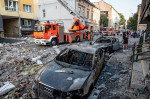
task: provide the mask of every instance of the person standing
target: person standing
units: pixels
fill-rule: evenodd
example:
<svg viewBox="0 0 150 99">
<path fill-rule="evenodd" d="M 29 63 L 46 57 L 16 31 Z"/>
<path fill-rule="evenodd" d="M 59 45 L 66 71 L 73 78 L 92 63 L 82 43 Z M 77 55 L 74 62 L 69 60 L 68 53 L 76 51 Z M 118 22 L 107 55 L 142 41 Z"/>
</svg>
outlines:
<svg viewBox="0 0 150 99">
<path fill-rule="evenodd" d="M 126 51 L 128 47 L 128 40 L 129 36 L 128 32 L 123 32 L 123 49 L 124 51 L 126 47 Z"/>
<path fill-rule="evenodd" d="M 92 41 L 94 36 L 94 35 L 92 31 L 90 32 L 91 38 Z"/>
</svg>

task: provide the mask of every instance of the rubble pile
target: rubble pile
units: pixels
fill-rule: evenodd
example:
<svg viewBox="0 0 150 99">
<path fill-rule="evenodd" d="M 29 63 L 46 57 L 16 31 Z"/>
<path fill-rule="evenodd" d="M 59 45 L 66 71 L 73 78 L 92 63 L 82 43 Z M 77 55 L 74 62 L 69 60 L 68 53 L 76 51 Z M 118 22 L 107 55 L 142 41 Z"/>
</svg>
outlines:
<svg viewBox="0 0 150 99">
<path fill-rule="evenodd" d="M 131 90 L 129 86 L 131 74 L 131 58 L 132 52 L 131 47 L 126 51 L 118 51 L 114 53 L 113 54 L 106 64 L 105 67 L 102 72 L 96 86 L 98 90 L 103 90 L 100 95 L 99 97 L 102 99 L 124 99 L 128 98 L 130 99 L 137 98 L 137 96 L 136 92 L 132 89 Z M 130 43 L 131 42 L 129 46 L 130 46 L 139 39 L 135 40 L 130 39 Z"/>
<path fill-rule="evenodd" d="M 0 87 L 4 86 L 6 81 L 7 82 L 11 83 L 16 87 L 9 92 L 0 97 L 1 98 L 21 98 L 22 96 L 22 99 L 26 98 L 30 98 L 33 97 L 33 93 L 32 91 L 34 80 L 35 75 L 42 67 L 42 66 L 46 64 L 54 58 L 59 50 L 60 49 L 56 47 L 55 48 L 46 46 L 38 46 L 33 43 L 22 41 L 24 42 L 20 42 L 12 44 L 0 44 L 3 47 L 0 47 Z M 56 50 L 55 50 L 56 48 L 58 49 Z"/>
<path fill-rule="evenodd" d="M 39 70 L 40 69 L 46 64 L 55 58 L 56 55 L 62 50 L 66 47 L 72 45 L 72 44 L 64 44 L 57 46 L 52 47 L 48 46 L 40 46 L 33 43 L 33 39 L 29 38 L 25 38 L 22 42 L 19 42 L 11 44 L 0 44 L 0 88 L 4 87 L 8 83 L 15 86 L 16 87 L 11 87 L 11 91 L 10 89 L 7 90 L 8 92 L 1 96 L 0 95 L 0 99 L 6 98 L 6 99 L 10 98 L 13 99 L 20 98 L 25 99 L 29 99 L 34 97 L 34 94 L 32 90 L 33 89 L 34 81 L 35 76 Z M 120 98 L 127 98 L 136 97 L 134 91 L 130 89 L 129 88 L 129 82 L 131 74 L 131 66 L 130 57 L 132 52 L 131 51 L 131 46 L 128 51 L 122 52 L 124 51 L 118 51 L 112 54 L 101 74 L 99 79 L 98 80 L 96 87 L 101 90 L 100 93 L 100 98 L 104 99 L 106 98 L 110 98 L 110 99 L 119 97 Z M 89 42 L 85 41 L 86 42 L 74 43 L 73 42 L 73 45 L 88 46 Z M 137 40 L 131 40 L 130 46 Z M 1 89 L 0 92 L 1 94 Z"/>
</svg>

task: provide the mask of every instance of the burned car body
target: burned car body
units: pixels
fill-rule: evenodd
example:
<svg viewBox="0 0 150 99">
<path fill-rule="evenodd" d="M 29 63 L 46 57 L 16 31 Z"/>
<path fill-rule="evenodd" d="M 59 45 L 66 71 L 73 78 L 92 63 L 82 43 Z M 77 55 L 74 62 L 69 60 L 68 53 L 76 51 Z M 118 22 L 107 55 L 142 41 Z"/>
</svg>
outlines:
<svg viewBox="0 0 150 99">
<path fill-rule="evenodd" d="M 99 49 L 93 48 L 87 48 L 73 47 L 69 47 L 71 48 L 67 48 L 60 53 L 56 58 L 44 67 L 39 71 L 36 77 L 36 90 L 37 98 L 42 99 L 73 99 L 75 96 L 82 97 L 88 94 L 91 88 L 92 88 L 100 74 L 102 68 L 104 63 L 104 53 L 102 49 L 98 48 Z"/>
<path fill-rule="evenodd" d="M 107 37 L 100 37 L 95 41 L 90 43 L 90 45 L 92 45 L 94 47 L 100 47 L 101 48 L 106 52 L 112 53 L 114 51 L 118 50 L 120 48 L 119 39 L 114 37 L 109 37 L 105 36 Z"/>
</svg>

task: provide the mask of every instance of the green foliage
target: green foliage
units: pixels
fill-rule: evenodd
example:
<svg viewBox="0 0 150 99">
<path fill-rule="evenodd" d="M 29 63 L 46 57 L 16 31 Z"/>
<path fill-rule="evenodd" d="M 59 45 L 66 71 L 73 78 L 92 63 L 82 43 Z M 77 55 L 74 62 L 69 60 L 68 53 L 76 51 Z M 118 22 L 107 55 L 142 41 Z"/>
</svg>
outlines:
<svg viewBox="0 0 150 99">
<path fill-rule="evenodd" d="M 108 27 L 108 18 L 105 16 L 101 16 L 100 19 L 100 25 L 104 27 Z"/>
<path fill-rule="evenodd" d="M 125 19 L 124 15 L 121 13 L 119 13 L 120 19 L 121 19 L 119 24 L 121 25 L 125 25 L 126 20 Z"/>
<path fill-rule="evenodd" d="M 138 13 L 136 13 L 131 17 L 130 17 L 127 23 L 127 29 L 133 30 L 137 30 L 137 26 L 138 18 Z"/>
</svg>

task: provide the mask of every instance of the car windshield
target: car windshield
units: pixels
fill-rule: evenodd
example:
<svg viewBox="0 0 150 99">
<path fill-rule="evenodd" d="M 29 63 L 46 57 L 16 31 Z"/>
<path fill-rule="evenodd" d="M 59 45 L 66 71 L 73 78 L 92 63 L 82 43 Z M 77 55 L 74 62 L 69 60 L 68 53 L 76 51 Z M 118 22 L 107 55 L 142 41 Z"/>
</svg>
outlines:
<svg viewBox="0 0 150 99">
<path fill-rule="evenodd" d="M 104 28 L 104 31 L 110 31 L 110 28 Z"/>
<path fill-rule="evenodd" d="M 37 25 L 34 27 L 34 31 L 37 32 L 43 32 L 44 28 L 44 25 Z"/>
<path fill-rule="evenodd" d="M 93 54 L 86 53 L 70 49 L 67 49 L 55 58 L 57 59 L 55 60 L 67 63 L 72 65 L 76 65 L 76 68 L 85 68 L 89 70 L 93 67 L 92 66 Z"/>
<path fill-rule="evenodd" d="M 98 38 L 96 41 L 96 43 L 111 43 L 111 39 L 107 38 Z"/>
</svg>

